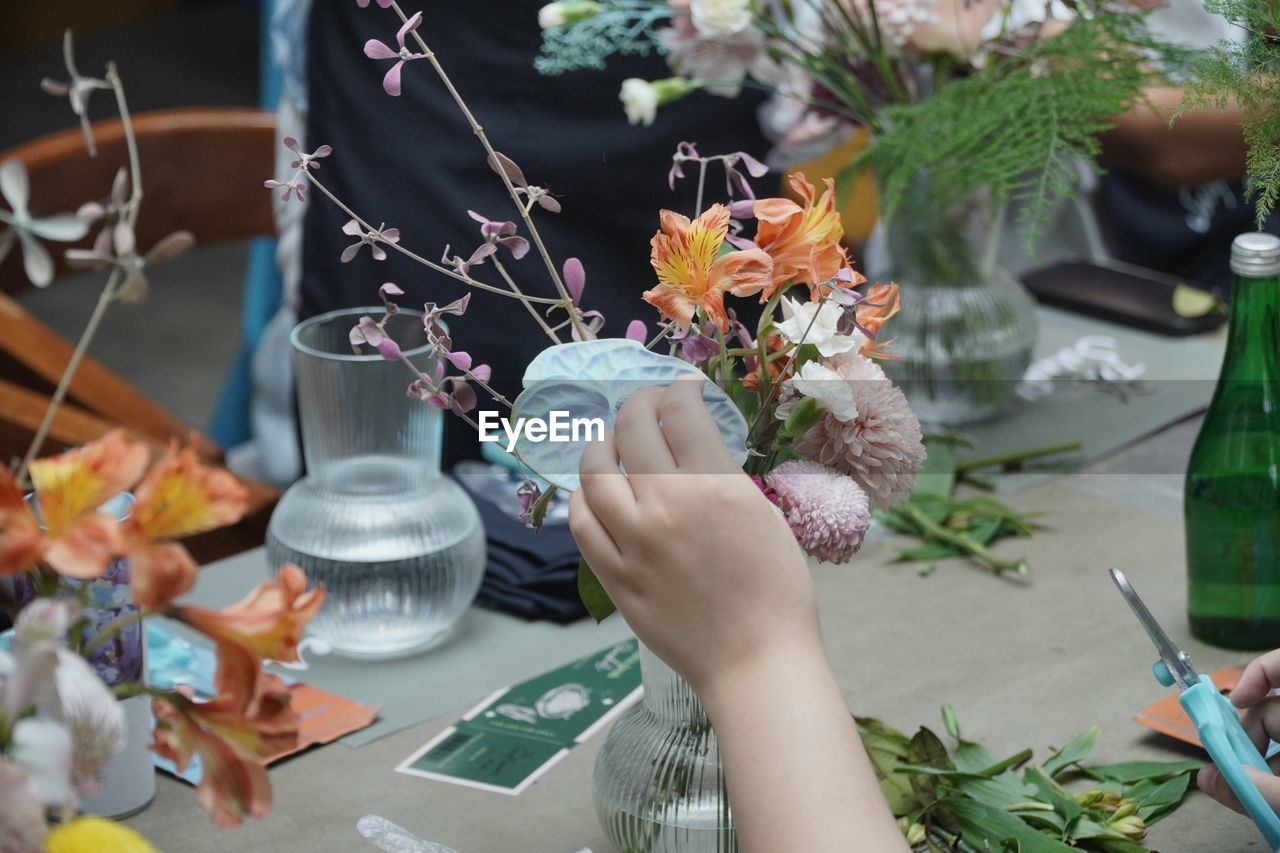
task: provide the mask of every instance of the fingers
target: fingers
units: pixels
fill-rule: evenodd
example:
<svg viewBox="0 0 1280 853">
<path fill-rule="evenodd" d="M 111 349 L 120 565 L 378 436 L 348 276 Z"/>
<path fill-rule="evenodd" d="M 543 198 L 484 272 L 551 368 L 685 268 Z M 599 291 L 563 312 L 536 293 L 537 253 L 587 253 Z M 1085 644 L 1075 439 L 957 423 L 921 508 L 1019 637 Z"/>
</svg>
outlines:
<svg viewBox="0 0 1280 853">
<path fill-rule="evenodd" d="M 574 494 L 582 493 L 582 503 L 588 507 L 593 517 L 599 521 L 615 542 L 633 525 L 636 514 L 636 498 L 630 481 L 619 469 L 619 459 L 614 432 L 606 432 L 602 440 L 590 443 L 581 457 L 579 469 L 580 487 Z"/>
<path fill-rule="evenodd" d="M 599 576 L 613 574 L 622 564 L 622 560 L 618 547 L 607 530 L 592 510 L 582 488 L 571 494 L 569 510 L 569 527 L 583 557 Z"/>
<path fill-rule="evenodd" d="M 637 391 L 626 400 L 617 416 L 614 429 L 619 455 L 628 475 L 670 474 L 675 472 L 676 464 L 659 424 L 659 411 L 665 391 L 662 387 L 646 387 Z"/>
<path fill-rule="evenodd" d="M 702 399 L 702 391 L 706 381 L 702 377 L 690 375 L 666 388 L 659 407 L 662 431 L 677 468 L 684 472 L 703 473 L 725 473 L 741 471 L 726 448 L 719 429 Z"/>
<path fill-rule="evenodd" d="M 1272 689 L 1280 685 L 1280 650 L 1274 650 L 1255 659 L 1249 663 L 1231 694 L 1230 699 L 1238 708 L 1247 708 L 1262 700 Z"/>
<path fill-rule="evenodd" d="M 1223 805 L 1242 814 L 1246 813 L 1238 798 L 1228 785 L 1220 770 L 1214 764 L 1208 764 L 1199 771 L 1196 781 L 1201 790 Z M 1245 765 L 1244 769 L 1267 803 L 1275 810 L 1280 811 L 1280 777 L 1263 773 Z"/>
<path fill-rule="evenodd" d="M 1241 724 L 1244 730 L 1256 747 L 1265 754 L 1265 750 L 1271 741 L 1280 739 L 1280 697 L 1267 697 L 1250 708 L 1241 718 Z"/>
</svg>

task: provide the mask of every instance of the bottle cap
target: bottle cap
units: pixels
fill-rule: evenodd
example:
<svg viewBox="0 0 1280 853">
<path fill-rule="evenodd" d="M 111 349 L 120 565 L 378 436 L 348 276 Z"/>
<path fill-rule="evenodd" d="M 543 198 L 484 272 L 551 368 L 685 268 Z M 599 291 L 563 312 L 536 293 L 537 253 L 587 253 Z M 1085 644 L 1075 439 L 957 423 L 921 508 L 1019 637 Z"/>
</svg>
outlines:
<svg viewBox="0 0 1280 853">
<path fill-rule="evenodd" d="M 1237 236 L 1233 242 L 1230 263 L 1232 272 L 1239 276 L 1250 278 L 1260 278 L 1280 275 L 1280 237 L 1268 233 L 1252 232 Z"/>
</svg>

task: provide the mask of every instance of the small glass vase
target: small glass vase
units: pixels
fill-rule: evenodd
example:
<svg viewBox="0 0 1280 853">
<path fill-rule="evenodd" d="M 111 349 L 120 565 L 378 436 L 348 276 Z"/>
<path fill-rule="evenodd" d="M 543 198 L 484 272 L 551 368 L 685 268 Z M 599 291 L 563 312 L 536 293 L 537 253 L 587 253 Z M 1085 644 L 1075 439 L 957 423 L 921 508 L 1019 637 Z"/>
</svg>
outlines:
<svg viewBox="0 0 1280 853">
<path fill-rule="evenodd" d="M 353 355 L 348 333 L 362 316 L 381 316 L 381 306 L 332 311 L 300 322 L 291 335 L 306 475 L 284 493 L 267 527 L 267 555 L 273 572 L 287 560 L 299 564 L 312 582 L 326 585 L 326 603 L 307 631 L 336 652 L 350 657 L 385 658 L 407 655 L 441 643 L 475 598 L 485 568 L 485 538 L 480 514 L 467 494 L 440 471 L 443 412 L 405 394 L 413 377 L 402 362 L 384 360 L 379 354 Z M 389 318 L 385 331 L 420 370 L 430 369 L 421 313 L 404 311 Z"/>
<path fill-rule="evenodd" d="M 619 853 L 734 853 L 738 848 L 716 738 L 705 710 L 689 685 L 641 643 L 642 699 L 622 714 L 607 734 L 598 754 L 593 779 L 595 807 L 606 836 Z"/>
<path fill-rule="evenodd" d="M 996 262 L 1003 215 L 993 215 L 987 192 L 975 193 L 949 208 L 929 204 L 927 182 L 919 182 L 887 225 L 881 220 L 866 247 L 866 272 L 872 281 L 894 281 L 900 286 L 902 310 L 888 325 L 896 358 L 881 362 L 887 375 L 901 387 L 923 425 L 947 427 L 983 420 L 998 414 L 1031 361 L 1037 330 L 1033 301 L 1019 282 Z"/>
</svg>

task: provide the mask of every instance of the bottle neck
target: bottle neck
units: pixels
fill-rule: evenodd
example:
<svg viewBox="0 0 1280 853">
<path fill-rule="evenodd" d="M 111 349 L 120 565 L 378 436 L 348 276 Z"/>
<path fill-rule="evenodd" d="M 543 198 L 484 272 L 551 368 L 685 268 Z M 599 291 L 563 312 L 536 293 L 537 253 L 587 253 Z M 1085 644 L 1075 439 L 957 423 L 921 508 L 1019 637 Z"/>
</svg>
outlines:
<svg viewBox="0 0 1280 853">
<path fill-rule="evenodd" d="M 1236 275 L 1234 282 L 1230 312 L 1228 339 L 1219 380 L 1246 380 L 1275 379 L 1279 373 L 1277 361 L 1280 356 L 1280 278 L 1274 276 L 1262 278 L 1250 278 Z"/>
<path fill-rule="evenodd" d="M 640 644 L 640 662 L 644 691 L 641 701 L 650 712 L 667 723 L 689 726 L 699 729 L 709 728 L 711 724 L 702 705 L 690 685 L 643 644 Z"/>
</svg>

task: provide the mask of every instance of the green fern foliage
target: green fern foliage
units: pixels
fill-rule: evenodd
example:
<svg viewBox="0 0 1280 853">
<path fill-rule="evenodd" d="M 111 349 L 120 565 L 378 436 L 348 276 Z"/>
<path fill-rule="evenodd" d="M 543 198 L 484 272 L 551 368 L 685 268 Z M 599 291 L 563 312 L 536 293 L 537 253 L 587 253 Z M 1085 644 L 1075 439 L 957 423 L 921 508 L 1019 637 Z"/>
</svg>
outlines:
<svg viewBox="0 0 1280 853">
<path fill-rule="evenodd" d="M 1205 107 L 1221 108 L 1238 107 L 1245 115 L 1242 126 L 1248 149 L 1249 196 L 1255 204 L 1257 224 L 1260 230 L 1268 214 L 1274 211 L 1280 199 L 1280 40 L 1280 4 L 1258 0 L 1207 0 L 1206 9 L 1243 28 L 1249 36 L 1244 42 L 1220 42 L 1194 65 L 1187 96 L 1176 115 L 1189 109 Z"/>
<path fill-rule="evenodd" d="M 1141 101 L 1145 87 L 1164 82 L 1169 71 L 1187 68 L 1193 54 L 1169 45 L 1148 32 L 1142 13 L 1114 13 L 1079 19 L 1063 32 L 939 88 L 934 96 L 916 103 L 885 107 L 881 131 L 858 164 L 873 171 L 881 186 L 885 212 L 891 215 L 906 203 L 946 208 L 984 187 L 997 205 L 1015 201 L 1028 245 L 1035 243 L 1059 199 L 1075 195 L 1078 157 L 1091 164 L 1100 150 L 1099 134 L 1113 127 L 1115 117 Z M 928 191 L 922 195 L 914 191 L 924 176 Z"/>
</svg>

